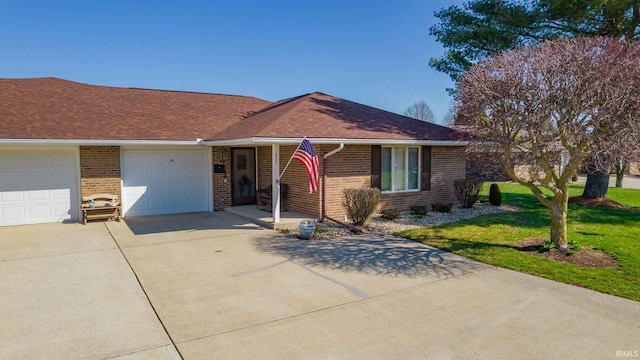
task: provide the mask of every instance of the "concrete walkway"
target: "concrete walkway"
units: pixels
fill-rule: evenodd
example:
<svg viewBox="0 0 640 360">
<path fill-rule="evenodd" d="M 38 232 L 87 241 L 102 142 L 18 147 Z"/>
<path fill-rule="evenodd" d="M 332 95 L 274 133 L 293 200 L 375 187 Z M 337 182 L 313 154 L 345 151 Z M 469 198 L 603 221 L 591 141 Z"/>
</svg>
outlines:
<svg viewBox="0 0 640 360">
<path fill-rule="evenodd" d="M 547 358 L 616 358 L 616 351 L 640 350 L 640 303 L 499 268 L 495 268 L 418 244 L 389 236 L 343 238 L 330 241 L 300 241 L 254 225 L 226 213 L 133 218 L 123 222 L 0 228 L 0 278 L 4 289 L 0 296 L 0 340 L 0 358 L 89 358 L 164 359 L 313 358 L 431 358 L 530 359 Z"/>
<path fill-rule="evenodd" d="M 636 175 L 625 175 L 623 179 L 622 187 L 632 189 L 640 189 L 640 176 Z M 615 187 L 616 177 L 615 175 L 611 175 L 609 179 L 609 187 Z M 585 174 L 580 174 L 579 177 L 578 183 L 582 184 L 586 183 L 587 175 Z"/>
</svg>

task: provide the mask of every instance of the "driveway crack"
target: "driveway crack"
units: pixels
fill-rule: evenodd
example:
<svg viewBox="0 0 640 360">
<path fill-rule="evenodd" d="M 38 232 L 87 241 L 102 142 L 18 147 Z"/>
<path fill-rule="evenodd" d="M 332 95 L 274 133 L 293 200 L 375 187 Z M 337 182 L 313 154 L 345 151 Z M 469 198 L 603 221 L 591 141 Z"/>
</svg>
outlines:
<svg viewBox="0 0 640 360">
<path fill-rule="evenodd" d="M 156 317 L 162 326 L 164 331 L 170 340 L 172 345 L 182 360 L 184 359 L 177 346 L 174 340 L 171 336 L 166 326 L 159 315 L 155 307 L 151 301 L 147 292 L 143 286 L 138 275 L 135 271 L 126 255 L 124 253 L 120 245 L 108 226 L 105 225 L 106 229 L 116 245 L 127 264 L 131 270 L 135 278 L 144 294 Z"/>
</svg>

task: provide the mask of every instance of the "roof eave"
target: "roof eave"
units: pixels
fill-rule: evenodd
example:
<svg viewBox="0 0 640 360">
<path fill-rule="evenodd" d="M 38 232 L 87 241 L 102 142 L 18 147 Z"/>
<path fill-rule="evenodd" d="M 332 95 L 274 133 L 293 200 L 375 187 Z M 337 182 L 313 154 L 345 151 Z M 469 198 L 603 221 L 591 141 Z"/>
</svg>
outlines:
<svg viewBox="0 0 640 360">
<path fill-rule="evenodd" d="M 81 146 L 133 146 L 137 145 L 148 146 L 178 146 L 199 145 L 203 145 L 203 141 L 197 139 L 192 141 L 178 140 L 127 140 L 93 139 L 0 139 L 0 145 L 27 145 L 54 146 L 58 145 L 63 146 L 68 146 L 72 145 Z"/>
<path fill-rule="evenodd" d="M 354 145 L 410 145 L 443 146 L 465 146 L 469 143 L 468 141 L 448 140 L 401 139 L 361 139 L 339 138 L 315 138 L 309 137 L 308 140 L 314 144 L 338 144 L 340 143 Z M 217 146 L 257 145 L 297 145 L 304 139 L 303 137 L 293 138 L 256 137 L 255 137 L 250 138 L 219 140 L 214 140 L 204 141 L 204 145 Z"/>
</svg>

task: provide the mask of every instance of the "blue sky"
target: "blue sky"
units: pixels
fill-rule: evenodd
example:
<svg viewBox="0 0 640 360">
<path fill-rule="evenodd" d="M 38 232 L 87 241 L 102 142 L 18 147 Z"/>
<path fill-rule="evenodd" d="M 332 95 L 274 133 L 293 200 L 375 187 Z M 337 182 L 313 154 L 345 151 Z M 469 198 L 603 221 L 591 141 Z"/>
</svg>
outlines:
<svg viewBox="0 0 640 360">
<path fill-rule="evenodd" d="M 444 51 L 427 30 L 436 21 L 433 12 L 449 5 L 462 4 L 462 0 L 387 1 L 383 0 L 355 1 L 245 1 L 160 1 L 109 0 L 89 1 L 0 1 L 0 78 L 53 76 L 81 82 L 102 85 L 196 91 L 254 96 L 273 101 L 315 91 L 319 91 L 398 113 L 417 101 L 426 100 L 440 123 L 451 102 L 445 88 L 453 86 L 448 76 L 428 67 L 428 58 L 440 56 Z"/>
</svg>

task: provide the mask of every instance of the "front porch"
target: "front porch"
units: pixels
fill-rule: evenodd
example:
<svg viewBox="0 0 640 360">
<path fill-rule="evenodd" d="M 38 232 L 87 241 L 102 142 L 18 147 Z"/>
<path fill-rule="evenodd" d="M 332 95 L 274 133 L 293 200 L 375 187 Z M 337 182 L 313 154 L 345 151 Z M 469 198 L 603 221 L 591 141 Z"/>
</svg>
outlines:
<svg viewBox="0 0 640 360">
<path fill-rule="evenodd" d="M 297 230 L 301 221 L 306 220 L 317 220 L 317 217 L 299 212 L 289 210 L 280 212 L 280 222 L 274 222 L 272 213 L 264 210 L 258 209 L 256 205 L 244 205 L 242 206 L 234 206 L 225 208 L 224 211 L 228 212 L 266 228 L 273 229 L 284 229 Z"/>
</svg>

